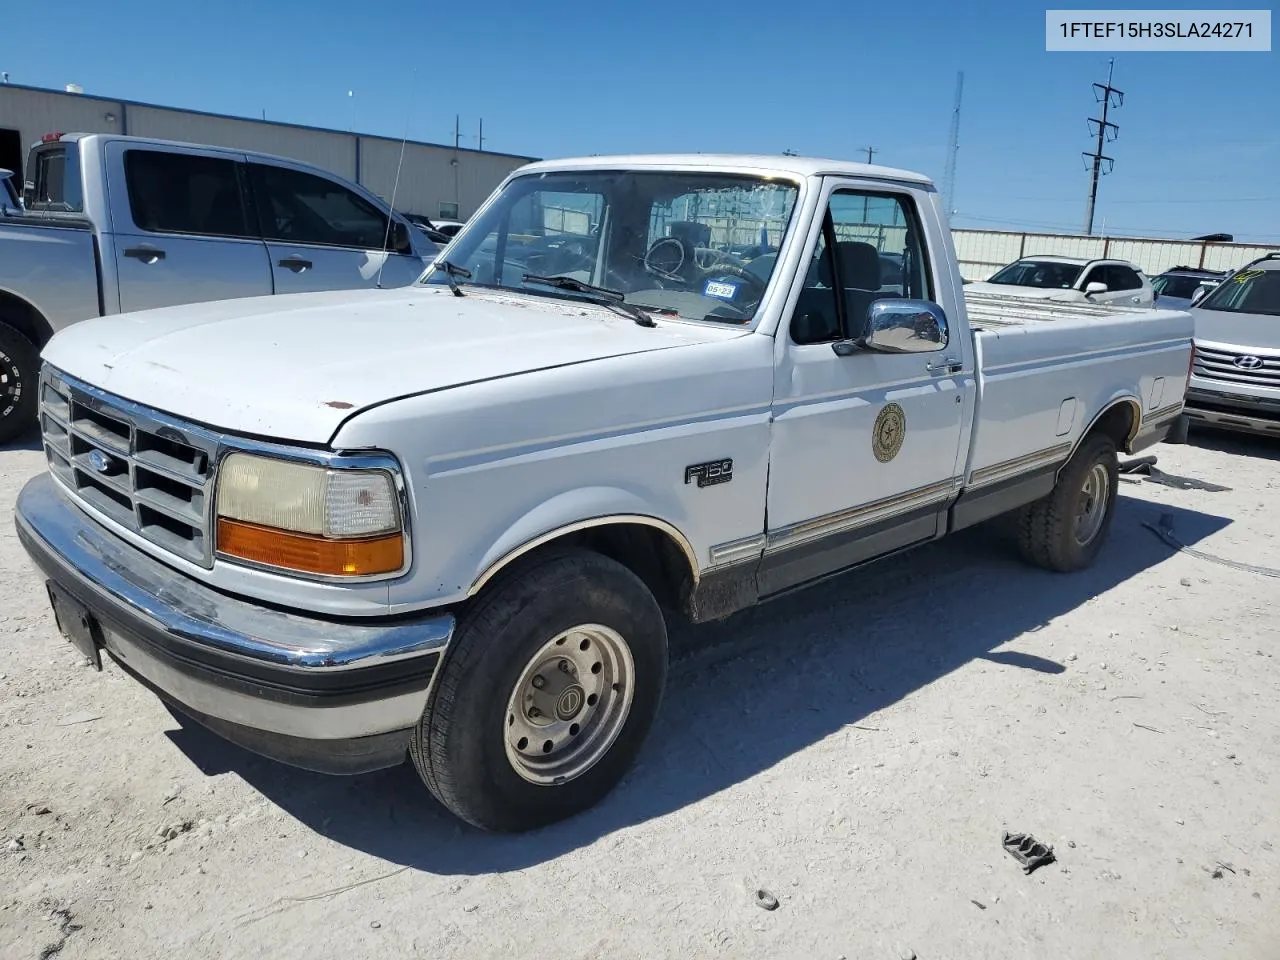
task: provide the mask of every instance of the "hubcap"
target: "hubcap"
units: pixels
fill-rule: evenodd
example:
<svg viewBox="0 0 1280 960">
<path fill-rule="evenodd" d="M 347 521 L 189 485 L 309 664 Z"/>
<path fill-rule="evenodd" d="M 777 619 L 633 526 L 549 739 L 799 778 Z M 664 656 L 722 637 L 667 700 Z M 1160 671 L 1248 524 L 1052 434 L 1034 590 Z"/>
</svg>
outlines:
<svg viewBox="0 0 1280 960">
<path fill-rule="evenodd" d="M 542 785 L 563 783 L 582 775 L 606 753 L 625 724 L 632 703 L 634 683 L 634 662 L 626 641 L 615 630 L 598 624 L 577 626 L 549 640 L 526 665 L 509 698 L 504 723 L 504 740 L 507 758 L 515 772 L 528 782 Z"/>
<path fill-rule="evenodd" d="M 1110 492 L 1110 476 L 1104 463 L 1098 463 L 1093 465 L 1085 479 L 1074 524 L 1074 535 L 1078 545 L 1087 545 L 1096 537 L 1103 524 Z"/>
</svg>

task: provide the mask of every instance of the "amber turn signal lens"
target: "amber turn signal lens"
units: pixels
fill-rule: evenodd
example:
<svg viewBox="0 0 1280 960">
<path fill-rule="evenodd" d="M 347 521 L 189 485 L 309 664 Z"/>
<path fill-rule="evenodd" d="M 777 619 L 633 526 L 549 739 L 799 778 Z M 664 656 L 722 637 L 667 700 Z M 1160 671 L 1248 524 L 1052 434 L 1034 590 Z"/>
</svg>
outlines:
<svg viewBox="0 0 1280 960">
<path fill-rule="evenodd" d="M 403 538 L 401 533 L 370 538 L 338 540 L 291 532 L 219 517 L 217 524 L 217 549 L 220 554 L 283 569 L 330 576 L 363 576 L 395 572 L 401 568 L 404 558 Z"/>
</svg>

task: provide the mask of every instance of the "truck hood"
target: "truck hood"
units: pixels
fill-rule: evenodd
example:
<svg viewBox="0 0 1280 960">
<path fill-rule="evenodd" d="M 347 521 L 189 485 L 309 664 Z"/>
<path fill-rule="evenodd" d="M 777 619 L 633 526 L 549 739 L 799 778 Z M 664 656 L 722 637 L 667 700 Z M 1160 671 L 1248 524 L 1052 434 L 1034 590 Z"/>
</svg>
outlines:
<svg viewBox="0 0 1280 960">
<path fill-rule="evenodd" d="M 1280 351 L 1280 316 L 1192 308 L 1190 312 L 1195 322 L 1195 339 L 1201 342 L 1235 346 L 1246 352 L 1255 349 L 1272 352 Z"/>
<path fill-rule="evenodd" d="M 745 335 L 741 328 L 660 320 L 649 329 L 596 304 L 472 289 L 459 299 L 446 290 L 415 287 L 259 297 L 179 306 L 92 319 L 69 326 L 55 335 L 41 354 L 52 366 L 99 389 L 175 416 L 231 432 L 316 444 L 327 443 L 342 423 L 364 408 L 400 397 L 555 367 Z"/>
<path fill-rule="evenodd" d="M 1045 288 L 981 282 L 974 282 L 964 286 L 964 291 L 989 295 L 998 295 L 1032 299 L 1046 299 L 1081 300 L 1084 296 L 1080 291 L 1073 289 Z"/>
</svg>

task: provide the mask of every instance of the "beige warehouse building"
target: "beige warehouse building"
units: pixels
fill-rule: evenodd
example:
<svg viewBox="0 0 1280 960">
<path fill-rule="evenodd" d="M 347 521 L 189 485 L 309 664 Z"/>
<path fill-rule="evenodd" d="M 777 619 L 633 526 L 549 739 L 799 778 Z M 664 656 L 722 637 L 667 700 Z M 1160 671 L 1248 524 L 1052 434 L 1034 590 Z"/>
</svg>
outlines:
<svg viewBox="0 0 1280 960">
<path fill-rule="evenodd" d="M 510 171 L 536 158 L 414 141 L 406 142 L 398 187 L 395 182 L 402 142 L 397 139 L 263 120 L 233 117 L 79 93 L 0 83 L 0 168 L 22 170 L 29 148 L 50 132 L 112 133 L 214 145 L 273 154 L 307 162 L 354 181 L 389 200 L 395 187 L 395 207 L 404 212 L 445 219 L 469 217 Z"/>
</svg>

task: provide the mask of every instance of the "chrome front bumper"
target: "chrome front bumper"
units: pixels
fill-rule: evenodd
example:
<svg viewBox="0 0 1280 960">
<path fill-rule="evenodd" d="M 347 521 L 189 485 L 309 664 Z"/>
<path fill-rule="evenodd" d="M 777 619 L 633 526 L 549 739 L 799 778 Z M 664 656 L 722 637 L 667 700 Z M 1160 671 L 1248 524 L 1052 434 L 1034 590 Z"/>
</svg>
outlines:
<svg viewBox="0 0 1280 960">
<path fill-rule="evenodd" d="M 14 518 L 21 543 L 49 582 L 89 611 L 99 645 L 116 663 L 174 706 L 227 738 L 257 752 L 309 769 L 350 774 L 402 762 L 412 730 L 425 708 L 432 680 L 456 625 L 451 613 L 376 621 L 335 622 L 279 610 L 218 592 L 177 572 L 109 533 L 75 505 L 47 473 L 30 480 L 19 495 Z"/>
<path fill-rule="evenodd" d="M 1185 414 L 1192 423 L 1237 432 L 1280 437 L 1280 397 L 1274 389 L 1256 391 L 1260 396 L 1248 395 L 1243 391 L 1231 392 L 1211 388 L 1198 378 L 1193 378 L 1187 394 Z"/>
</svg>

